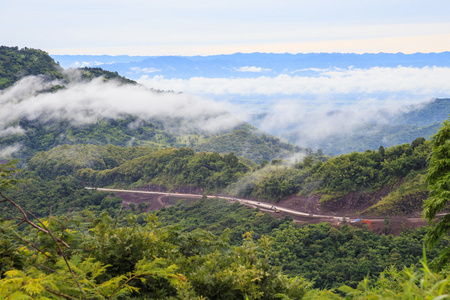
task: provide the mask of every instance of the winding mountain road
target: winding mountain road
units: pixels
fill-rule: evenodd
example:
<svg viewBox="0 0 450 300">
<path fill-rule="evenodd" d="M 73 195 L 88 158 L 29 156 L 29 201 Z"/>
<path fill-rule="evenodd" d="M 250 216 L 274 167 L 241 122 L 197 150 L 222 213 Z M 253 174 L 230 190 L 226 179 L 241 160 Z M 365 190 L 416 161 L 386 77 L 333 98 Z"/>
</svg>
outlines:
<svg viewBox="0 0 450 300">
<path fill-rule="evenodd" d="M 271 203 L 264 202 L 240 198 L 225 196 L 207 195 L 209 199 L 221 198 L 230 201 L 235 201 L 248 206 L 261 209 L 263 211 L 268 211 L 273 213 L 277 210 L 291 215 L 296 223 L 323 222 L 340 223 L 344 217 L 342 216 L 319 214 L 314 214 L 279 206 L 275 206 Z M 154 191 L 128 190 L 118 189 L 85 187 L 88 189 L 108 192 L 127 193 L 160 195 L 156 199 L 161 206 L 166 207 L 168 206 L 161 200 L 165 196 L 170 196 L 184 198 L 193 198 L 200 199 L 203 195 L 186 193 L 174 193 Z M 411 229 L 427 225 L 426 221 L 420 217 L 410 217 L 392 216 L 390 219 L 390 232 L 398 235 L 399 234 L 406 229 Z M 367 217 L 363 220 L 373 222 L 375 231 L 379 233 L 384 233 L 386 229 L 385 226 L 385 218 Z M 360 216 L 350 215 L 346 214 L 345 217 L 351 223 L 355 222 L 355 218 L 360 218 Z M 438 218 L 446 213 L 442 213 L 437 215 Z"/>
<path fill-rule="evenodd" d="M 271 203 L 267 203 L 258 201 L 232 197 L 208 195 L 207 198 L 218 198 L 236 201 L 245 205 L 252 205 L 252 206 L 272 211 L 277 210 L 291 214 L 296 215 L 308 217 L 323 218 L 328 218 L 332 219 L 341 220 L 343 217 L 327 215 L 312 214 L 308 213 L 281 207 L 275 206 Z M 158 194 L 168 196 L 184 197 L 195 198 L 201 198 L 203 195 L 195 194 L 172 193 L 164 192 L 145 191 L 133 190 L 112 189 L 108 188 L 98 188 L 86 187 L 86 189 L 99 190 L 97 191 L 117 192 L 139 193 L 148 194 Z M 161 201 L 161 197 L 157 200 L 164 206 Z"/>
</svg>

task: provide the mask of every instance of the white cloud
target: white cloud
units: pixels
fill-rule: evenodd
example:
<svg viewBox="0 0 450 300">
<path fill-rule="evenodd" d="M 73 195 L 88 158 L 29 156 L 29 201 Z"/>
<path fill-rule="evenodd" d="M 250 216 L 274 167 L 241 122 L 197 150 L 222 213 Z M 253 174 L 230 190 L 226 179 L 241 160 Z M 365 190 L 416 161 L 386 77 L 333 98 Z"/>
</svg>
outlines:
<svg viewBox="0 0 450 300">
<path fill-rule="evenodd" d="M 403 67 L 391 68 L 375 67 L 368 69 L 319 69 L 313 77 L 282 75 L 275 77 L 262 76 L 255 78 L 216 78 L 166 79 L 162 76 L 142 77 L 140 82 L 159 89 L 170 89 L 195 94 L 208 94 L 217 98 L 236 99 L 228 110 L 246 120 L 251 120 L 251 113 L 264 111 L 265 115 L 254 121 L 261 130 L 280 135 L 292 132 L 301 132 L 302 146 L 308 146 L 308 143 L 330 136 L 349 132 L 363 124 L 388 122 L 384 119 L 405 110 L 405 104 L 416 104 L 437 97 L 450 97 L 450 68 L 442 67 L 431 67 L 417 68 Z"/>
<path fill-rule="evenodd" d="M 135 67 L 131 67 L 133 68 L 129 68 L 133 71 L 138 74 L 141 73 L 152 73 L 161 71 L 161 70 L 154 68 L 147 68 Z"/>
<path fill-rule="evenodd" d="M 0 148 L 0 158 L 8 158 L 11 154 L 20 150 L 22 146 L 21 144 L 17 143 L 16 143 L 13 145 Z"/>
<path fill-rule="evenodd" d="M 20 135 L 25 133 L 25 130 L 19 126 L 14 126 L 3 129 L 0 129 L 0 138 L 12 135 Z"/>
<path fill-rule="evenodd" d="M 90 82 L 77 83 L 55 93 L 37 93 L 49 86 L 39 77 L 30 76 L 23 79 L 12 87 L 0 92 L 0 130 L 9 130 L 10 134 L 20 132 L 20 128 L 10 129 L 9 124 L 19 118 L 25 118 L 29 120 L 39 120 L 43 121 L 64 119 L 76 125 L 94 123 L 103 118 L 117 118 L 127 115 L 133 115 L 143 120 L 147 120 L 156 117 L 161 119 L 174 118 L 184 120 L 182 128 L 177 128 L 178 130 L 194 128 L 210 131 L 225 129 L 237 125 L 240 121 L 228 114 L 223 105 L 200 98 L 183 94 L 154 92 L 143 86 L 127 85 L 121 85 L 117 82 L 111 82 L 104 83 L 102 78 L 98 78 Z"/>
<path fill-rule="evenodd" d="M 291 73 L 294 74 L 300 72 L 310 71 L 317 72 L 321 72 L 328 71 L 331 69 L 315 68 L 303 68 L 305 69 L 300 69 L 292 71 Z"/>
<path fill-rule="evenodd" d="M 92 61 L 88 62 L 75 62 L 68 67 L 71 68 L 75 68 L 92 67 L 99 66 L 104 64 L 104 63 L 96 61 Z"/>
<path fill-rule="evenodd" d="M 367 95 L 381 93 L 388 93 L 392 96 L 404 94 L 432 97 L 446 96 L 450 94 L 450 67 L 427 67 L 421 68 L 401 67 L 393 68 L 375 67 L 368 69 L 336 69 L 319 71 L 315 77 L 302 76 L 280 75 L 276 77 L 261 76 L 256 78 L 213 78 L 195 77 L 188 79 L 167 79 L 162 76 L 151 77 L 144 75 L 137 81 L 143 84 L 157 89 L 178 91 L 192 94 L 229 95 L 263 95 L 267 96 L 282 95 L 286 96 L 303 95 L 314 95 L 318 97 L 331 96 L 338 94 L 352 94 Z"/>
<path fill-rule="evenodd" d="M 265 69 L 261 67 L 249 66 L 245 66 L 243 67 L 235 68 L 233 69 L 239 72 L 254 72 L 259 73 L 265 71 L 271 71 L 271 69 Z"/>
</svg>

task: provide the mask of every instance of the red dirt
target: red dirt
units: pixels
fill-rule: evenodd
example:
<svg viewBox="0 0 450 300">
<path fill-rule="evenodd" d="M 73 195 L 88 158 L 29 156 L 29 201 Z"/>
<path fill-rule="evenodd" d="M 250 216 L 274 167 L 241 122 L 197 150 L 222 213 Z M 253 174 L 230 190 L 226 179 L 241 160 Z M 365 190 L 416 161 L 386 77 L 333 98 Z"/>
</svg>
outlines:
<svg viewBox="0 0 450 300">
<path fill-rule="evenodd" d="M 420 217 L 406 217 L 394 216 L 389 218 L 390 224 L 387 230 L 384 219 L 379 217 L 371 217 L 358 215 L 355 209 L 347 209 L 343 208 L 332 210 L 329 208 L 323 208 L 319 203 L 320 195 L 314 195 L 307 197 L 301 197 L 293 195 L 278 202 L 277 206 L 314 214 L 331 215 L 340 216 L 345 215 L 347 224 L 361 228 L 369 226 L 361 222 L 353 223 L 351 221 L 357 218 L 373 221 L 371 230 L 377 234 L 389 233 L 394 235 L 398 235 L 405 230 L 418 228 L 427 225 Z M 115 192 L 116 195 L 122 198 L 125 209 L 130 209 L 129 204 L 134 202 L 137 210 L 139 203 L 144 202 L 148 203 L 148 207 L 144 210 L 145 212 L 159 210 L 164 206 L 168 207 L 175 204 L 179 200 L 187 198 L 185 197 L 180 197 L 173 193 L 170 197 L 160 194 L 151 194 L 120 192 Z M 338 227 L 342 225 L 343 223 L 330 218 L 321 218 L 305 216 L 292 215 L 293 220 L 297 223 L 302 224 L 314 224 L 324 222 L 329 222 Z M 272 215 L 277 218 L 282 218 L 289 214 L 285 212 L 276 213 L 272 211 L 266 210 Z M 188 198 L 192 201 L 195 201 L 199 198 Z"/>
<path fill-rule="evenodd" d="M 139 203 L 143 202 L 148 203 L 148 207 L 144 210 L 145 212 L 158 210 L 165 206 L 168 200 L 167 196 L 160 194 L 144 194 L 140 193 L 118 192 L 113 193 L 119 197 L 123 200 L 124 208 L 130 209 L 129 203 L 134 203 L 137 210 Z"/>
</svg>

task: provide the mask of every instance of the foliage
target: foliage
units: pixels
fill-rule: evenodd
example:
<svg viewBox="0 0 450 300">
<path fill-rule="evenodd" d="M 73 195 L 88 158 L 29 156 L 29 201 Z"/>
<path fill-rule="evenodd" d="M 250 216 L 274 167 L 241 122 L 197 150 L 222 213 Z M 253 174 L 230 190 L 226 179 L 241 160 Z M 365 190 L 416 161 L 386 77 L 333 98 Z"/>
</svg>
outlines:
<svg viewBox="0 0 450 300">
<path fill-rule="evenodd" d="M 263 161 L 262 166 L 250 167 L 232 153 L 225 155 L 214 153 L 196 153 L 188 148 L 175 149 L 171 148 L 157 150 L 153 148 L 138 147 L 122 148 L 111 146 L 106 147 L 89 145 L 69 146 L 65 145 L 38 154 L 29 161 L 29 167 L 44 178 L 55 178 L 61 174 L 72 174 L 81 181 L 100 186 L 114 185 L 123 187 L 127 185 L 140 186 L 163 186 L 166 190 L 187 187 L 201 188 L 216 192 L 224 191 L 228 194 L 276 201 L 293 194 L 308 195 L 312 193 L 322 193 L 321 202 L 336 201 L 351 192 L 358 191 L 373 193 L 387 186 L 391 191 L 390 195 L 376 206 L 365 212 L 386 215 L 386 210 L 400 214 L 419 209 L 422 204 L 418 203 L 427 196 L 427 191 L 422 175 L 427 166 L 427 159 L 431 146 L 429 142 L 422 138 L 418 138 L 411 143 L 387 148 L 380 147 L 378 151 L 367 151 L 363 153 L 352 153 L 329 159 L 318 153 L 312 153 L 291 166 L 280 160 L 275 160 L 270 163 Z"/>
<path fill-rule="evenodd" d="M 414 143 L 415 147 L 409 144 L 394 146 L 377 151 L 367 151 L 360 153 L 355 152 L 337 157 L 326 162 L 322 165 L 319 171 L 322 181 L 319 191 L 326 193 L 333 191 L 339 191 L 343 193 L 369 188 L 375 190 L 384 185 L 397 181 L 400 177 L 405 176 L 412 170 L 419 170 L 427 167 L 427 160 L 430 150 L 430 143 L 420 138 L 421 144 Z"/>
<path fill-rule="evenodd" d="M 367 299 L 376 295 L 385 298 L 391 295 L 407 295 L 411 289 L 421 297 L 446 293 L 447 279 L 428 270 L 422 274 L 417 268 L 421 255 L 425 229 L 404 233 L 398 237 L 376 235 L 368 231 L 347 226 L 337 229 L 326 223 L 299 227 L 286 220 L 276 220 L 272 217 L 244 207 L 237 203 L 230 205 L 225 202 L 204 199 L 187 206 L 177 206 L 160 211 L 157 216 L 150 214 L 143 220 L 130 213 L 125 217 L 111 217 L 106 211 L 99 214 L 88 212 L 83 216 L 75 214 L 36 220 L 47 231 L 36 232 L 35 227 L 16 228 L 19 222 L 0 222 L 0 277 L 0 296 L 5 299 L 9 297 L 114 299 L 140 297 L 157 299 L 170 297 L 193 299 L 204 297 L 211 299 L 272 299 L 276 297 L 284 299 L 310 299 L 315 297 L 337 299 L 344 294 L 350 299 Z M 388 265 L 417 267 L 398 271 L 392 269 L 382 272 Z M 331 290 L 317 290 L 312 287 L 319 288 L 339 288 L 338 295 Z M 435 249 L 428 255 L 432 259 L 438 255 L 439 249 Z M 244 241 L 235 238 L 243 232 Z M 54 243 L 54 236 L 65 243 Z M 203 229 L 216 232 L 219 236 Z M 253 228 L 259 233 L 251 233 Z M 280 273 L 281 267 L 286 275 Z"/>
<path fill-rule="evenodd" d="M 5 195 L 16 198 L 17 203 L 22 206 L 25 210 L 34 212 L 37 216 L 42 217 L 52 214 L 63 215 L 71 211 L 81 211 L 85 209 L 91 210 L 95 212 L 106 211 L 113 215 L 117 213 L 121 206 L 122 200 L 109 193 L 85 189 L 83 183 L 71 176 L 59 176 L 51 181 L 42 179 L 35 172 L 25 171 L 20 173 L 18 189 L 13 191 L 7 191 Z M 0 207 L 0 217 L 4 218 L 16 216 L 16 211 L 8 204 Z"/>
<path fill-rule="evenodd" d="M 230 185 L 227 189 L 228 193 L 245 197 L 253 197 L 275 201 L 279 200 L 293 194 L 306 195 L 313 193 L 321 193 L 321 202 L 338 201 L 344 196 L 352 192 L 373 193 L 387 186 L 393 191 L 390 198 L 384 202 L 385 208 L 377 207 L 366 212 L 381 213 L 385 209 L 394 209 L 399 214 L 421 209 L 420 203 L 426 196 L 427 190 L 423 180 L 423 175 L 416 175 L 425 173 L 427 165 L 427 159 L 431 147 L 430 142 L 422 138 L 417 138 L 410 144 L 406 144 L 385 148 L 381 146 L 378 151 L 366 151 L 362 153 L 355 152 L 325 159 L 318 153 L 304 157 L 302 161 L 291 165 L 281 162 L 266 164 L 252 173 L 248 173 L 237 182 Z M 393 197 L 394 192 L 400 196 Z"/>
<path fill-rule="evenodd" d="M 18 162 L 18 160 L 13 160 L 8 162 L 2 163 L 0 163 L 0 192 L 4 192 L 8 190 L 16 188 L 16 186 L 19 182 L 20 181 L 16 178 L 17 172 L 18 174 L 21 170 L 16 168 L 16 166 Z"/>
<path fill-rule="evenodd" d="M 278 157 L 283 157 L 292 155 L 296 152 L 303 150 L 298 147 L 281 141 L 277 138 L 269 135 L 256 132 L 251 128 L 240 128 L 228 133 L 214 137 L 204 143 L 195 146 L 194 149 L 198 151 L 226 153 L 232 152 L 239 156 L 244 156 L 257 163 L 260 163 L 264 160 L 271 160 Z"/>
<path fill-rule="evenodd" d="M 47 53 L 41 50 L 26 48 L 20 49 L 17 47 L 0 46 L 0 90 L 8 87 L 23 77 L 30 75 L 44 75 L 51 79 L 62 79 L 62 68 L 57 64 L 53 60 Z"/>
<path fill-rule="evenodd" d="M 423 253 L 424 236 L 426 232 L 425 228 L 409 232 L 404 232 L 400 236 L 384 235 L 379 236 L 366 230 L 343 225 L 339 230 L 327 223 L 298 227 L 291 223 L 284 223 L 273 233 L 274 241 L 273 247 L 274 255 L 274 264 L 282 267 L 285 273 L 292 276 L 300 275 L 314 282 L 315 288 L 334 288 L 344 284 L 354 287 L 367 276 L 371 280 L 377 277 L 389 266 L 394 265 L 398 268 L 418 266 Z M 436 249 L 429 253 L 429 258 L 436 258 L 440 251 Z M 440 245 L 439 249 L 450 244 L 447 238 L 444 243 Z"/>
<path fill-rule="evenodd" d="M 278 228 L 281 224 L 293 219 L 289 216 L 282 219 L 277 219 L 268 214 L 247 207 L 236 202 L 231 204 L 224 200 L 219 198 L 214 200 L 208 199 L 199 200 L 189 205 L 185 205 L 181 202 L 177 205 L 157 212 L 158 217 L 164 224 L 174 224 L 181 225 L 184 230 L 188 232 L 198 229 L 203 229 L 218 235 L 222 233 L 226 230 L 229 230 L 228 236 L 232 245 L 238 245 L 242 243 L 242 235 L 246 232 L 253 231 L 253 236 L 257 238 L 263 235 L 270 235 L 274 229 Z"/>
<path fill-rule="evenodd" d="M 299 298 L 311 287 L 311 283 L 301 278 L 288 278 L 280 274 L 278 269 L 269 264 L 270 252 L 270 240 L 264 237 L 257 242 L 253 241 L 251 232 L 246 234 L 246 242 L 240 246 L 233 247 L 228 244 L 226 233 L 219 237 L 200 229 L 185 234 L 176 227 L 163 227 L 154 215 L 149 215 L 143 225 L 136 223 L 136 219 L 132 214 L 128 218 L 128 225 L 111 218 L 106 212 L 96 217 L 89 212 L 86 217 L 74 216 L 70 218 L 51 218 L 39 221 L 49 232 L 37 234 L 31 229 L 17 232 L 13 223 L 1 223 L 0 240 L 22 244 L 21 248 L 10 249 L 11 254 L 2 256 L 1 266 L 4 278 L 0 280 L 0 296 L 4 299 L 26 298 L 113 299 L 131 298 L 142 295 L 149 299 L 158 299 L 172 297 L 183 299 L 199 299 L 203 297 L 219 299 L 259 299 L 272 299 L 276 294 Z M 49 239 L 49 234 L 60 237 L 69 243 L 63 248 Z M 17 257 L 21 260 L 22 264 L 13 264 Z"/>
<path fill-rule="evenodd" d="M 72 174 L 79 179 L 94 185 L 101 186 L 118 184 L 127 185 L 133 184 L 138 185 L 160 185 L 168 188 L 184 186 L 190 186 L 199 187 L 210 190 L 217 190 L 225 187 L 251 169 L 247 165 L 241 162 L 233 153 L 222 155 L 215 153 L 195 153 L 192 149 L 186 148 L 175 149 L 171 148 L 156 150 L 152 148 L 134 147 L 126 149 L 111 146 L 105 147 L 87 146 L 64 146 L 40 153 L 31 159 L 29 163 L 30 169 L 47 178 L 54 178 L 60 174 Z"/>
<path fill-rule="evenodd" d="M 384 216 L 393 215 L 400 215 L 414 213 L 418 208 L 422 206 L 423 202 L 428 196 L 427 184 L 425 180 L 426 170 L 420 170 L 418 171 L 411 171 L 404 179 L 399 187 L 391 192 L 389 194 L 374 205 L 362 212 L 363 214 Z"/>
<path fill-rule="evenodd" d="M 301 276 L 313 281 L 316 288 L 333 288 L 344 284 L 354 287 L 367 275 L 372 281 L 389 266 L 394 265 L 398 268 L 409 267 L 413 265 L 418 266 L 422 255 L 422 247 L 427 229 L 423 228 L 413 231 L 405 231 L 399 236 L 385 235 L 379 236 L 369 231 L 345 225 L 339 229 L 326 223 L 303 226 L 296 226 L 287 219 L 277 220 L 268 214 L 259 213 L 244 207 L 236 203 L 229 205 L 223 200 L 212 201 L 204 199 L 188 205 L 177 205 L 160 211 L 156 214 L 163 223 L 180 225 L 188 232 L 201 228 L 217 234 L 224 232 L 226 228 L 230 229 L 229 236 L 232 244 L 237 245 L 243 243 L 238 234 L 251 230 L 255 231 L 254 236 L 268 235 L 272 237 L 272 246 L 271 263 L 283 268 L 284 273 L 290 276 Z M 438 248 L 428 253 L 429 259 L 437 258 L 444 247 L 449 245 L 450 240 L 446 239 Z"/>
<path fill-rule="evenodd" d="M 449 200 L 450 190 L 450 120 L 445 120 L 442 126 L 437 134 L 432 137 L 432 154 L 430 158 L 430 165 L 427 177 L 427 181 L 430 189 L 430 195 L 424 205 L 424 217 L 428 219 L 429 222 L 434 224 L 433 228 L 430 231 L 427 239 L 429 246 L 434 246 L 440 239 L 448 234 L 450 230 L 450 215 L 446 213 L 436 221 L 435 220 L 438 213 L 447 209 Z"/>
<path fill-rule="evenodd" d="M 430 270 L 425 261 L 422 268 L 405 268 L 400 271 L 393 267 L 388 268 L 382 273 L 377 281 L 372 285 L 366 280 L 360 282 L 356 289 L 345 286 L 340 287 L 339 290 L 346 295 L 346 299 L 448 299 L 450 292 L 449 277 L 434 273 Z"/>
<path fill-rule="evenodd" d="M 49 179 L 54 179 L 59 176 L 64 175 L 64 176 L 77 174 L 77 172 L 83 169 L 102 170 L 115 168 L 126 162 L 136 158 L 152 154 L 157 150 L 157 148 L 140 146 L 130 147 L 120 147 L 111 145 L 103 146 L 88 144 L 84 144 L 70 146 L 66 144 L 52 149 L 46 152 L 40 152 L 28 161 L 28 168 L 33 171 L 37 172 L 39 176 Z"/>
<path fill-rule="evenodd" d="M 103 119 L 93 124 L 76 126 L 66 121 L 53 121 L 43 122 L 39 120 L 30 121 L 25 119 L 17 120 L 15 126 L 19 126 L 25 130 L 24 134 L 9 135 L 0 139 L 0 146 L 12 145 L 18 143 L 23 144 L 22 149 L 12 155 L 23 160 L 32 156 L 41 151 L 48 151 L 60 145 L 66 144 L 71 145 L 79 144 L 100 145 L 106 146 L 113 145 L 124 147 L 139 146 L 176 146 L 176 136 L 165 131 L 162 123 L 154 122 L 140 121 L 135 117 L 129 116 L 125 116 L 120 119 Z M 131 126 L 139 122 L 140 126 Z"/>
<path fill-rule="evenodd" d="M 121 76 L 116 72 L 112 72 L 110 71 L 104 70 L 98 67 L 84 67 L 78 69 L 81 73 L 81 77 L 86 80 L 91 80 L 98 77 L 102 77 L 104 81 L 114 80 L 118 81 L 123 84 L 137 84 L 137 82 Z"/>
<path fill-rule="evenodd" d="M 249 173 L 238 182 L 229 186 L 228 190 L 231 194 L 235 194 L 244 197 L 255 197 L 259 199 L 267 199 L 273 201 L 277 201 L 287 196 L 299 193 L 308 194 L 317 188 L 318 183 L 316 173 L 322 162 L 311 156 L 306 156 L 303 161 L 292 166 L 285 165 L 274 161 L 269 165 L 267 165 L 252 173 Z"/>
</svg>

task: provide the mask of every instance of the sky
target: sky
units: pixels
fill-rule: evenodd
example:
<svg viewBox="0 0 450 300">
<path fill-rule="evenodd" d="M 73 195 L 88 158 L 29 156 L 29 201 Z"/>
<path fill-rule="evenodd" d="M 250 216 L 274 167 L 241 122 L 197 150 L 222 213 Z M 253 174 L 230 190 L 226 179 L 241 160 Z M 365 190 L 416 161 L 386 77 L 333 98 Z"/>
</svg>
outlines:
<svg viewBox="0 0 450 300">
<path fill-rule="evenodd" d="M 229 0 L 225 1 L 197 0 L 131 0 L 125 1 L 109 0 L 2 0 L 0 12 L 0 40 L 2 45 L 43 49 L 50 54 L 133 55 L 204 55 L 259 52 L 288 53 L 333 52 L 371 53 L 386 52 L 394 53 L 441 52 L 450 50 L 450 20 L 448 16 L 450 1 L 446 0 L 257 0 Z"/>
</svg>

